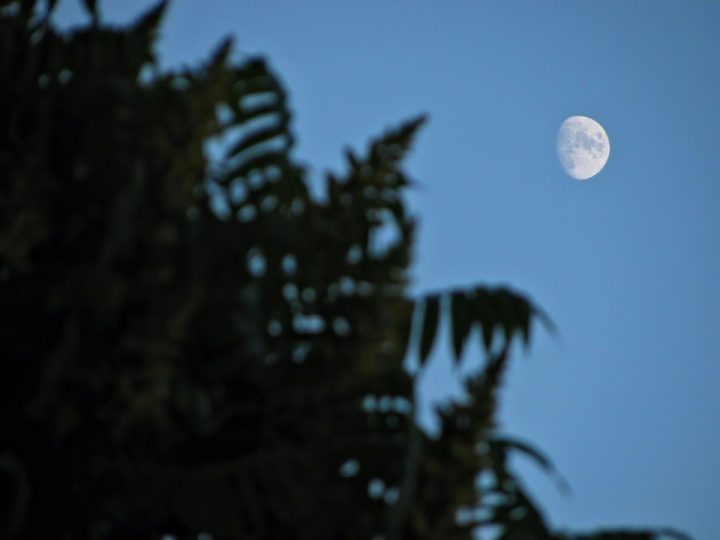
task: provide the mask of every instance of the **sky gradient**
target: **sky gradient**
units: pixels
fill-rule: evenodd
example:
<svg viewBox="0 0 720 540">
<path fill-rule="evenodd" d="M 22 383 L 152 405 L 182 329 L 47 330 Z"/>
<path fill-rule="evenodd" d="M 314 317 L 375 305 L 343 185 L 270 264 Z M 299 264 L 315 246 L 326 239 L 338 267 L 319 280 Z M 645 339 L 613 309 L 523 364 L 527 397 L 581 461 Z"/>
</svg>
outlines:
<svg viewBox="0 0 720 540">
<path fill-rule="evenodd" d="M 430 117 L 407 164 L 410 175 L 421 183 L 408 197 L 420 221 L 413 286 L 415 293 L 478 283 L 509 284 L 529 294 L 548 312 L 560 330 L 554 337 L 538 328 L 529 353 L 517 352 L 502 398 L 502 429 L 535 443 L 550 456 L 573 489 L 572 497 L 561 495 L 550 480 L 527 463 L 518 464 L 554 526 L 583 528 L 604 525 L 672 525 L 702 540 L 720 539 L 720 365 L 718 341 L 720 326 L 720 68 L 720 2 L 641 1 L 573 2 L 434 0 L 360 1 L 174 0 L 164 27 L 159 49 L 164 68 L 198 64 L 225 35 L 236 35 L 239 52 L 265 55 L 288 88 L 298 142 L 296 153 L 318 180 L 326 169 L 341 170 L 343 147 L 365 148 L 366 141 L 386 128 L 424 111 Z M 613 149 L 605 169 L 587 182 L 574 181 L 563 173 L 554 148 L 560 122 L 572 115 L 588 115 L 603 124 Z M 457 378 L 449 364 L 450 340 L 442 335 L 421 385 L 425 404 L 441 398 L 456 388 Z M 101 2 L 107 20 L 128 21 L 152 1 Z M 61 0 L 58 21 L 84 21 L 77 1 Z M 470 348 L 466 364 L 480 361 L 477 345 Z"/>
</svg>

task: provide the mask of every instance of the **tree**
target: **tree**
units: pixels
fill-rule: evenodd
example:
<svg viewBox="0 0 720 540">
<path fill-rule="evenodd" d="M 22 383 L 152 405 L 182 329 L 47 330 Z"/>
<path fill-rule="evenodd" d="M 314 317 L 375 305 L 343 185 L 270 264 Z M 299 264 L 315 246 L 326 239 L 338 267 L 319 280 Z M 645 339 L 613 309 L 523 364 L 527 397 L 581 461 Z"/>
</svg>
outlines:
<svg viewBox="0 0 720 540">
<path fill-rule="evenodd" d="M 238 65 L 229 61 L 230 42 L 223 42 L 203 66 L 162 74 L 157 69 L 152 48 L 165 6 L 163 1 L 125 29 L 101 25 L 94 0 L 84 0 L 94 23 L 62 34 L 49 21 L 55 1 L 0 0 L 0 295 L 4 316 L 0 331 L 6 365 L 1 387 L 0 500 L 3 537 L 92 539 L 195 538 L 203 531 L 218 539 L 316 539 L 321 538 L 470 539 L 477 529 L 493 525 L 502 539 L 658 539 L 663 531 L 600 532 L 587 536 L 552 531 L 507 464 L 508 453 L 521 451 L 551 471 L 548 460 L 530 445 L 499 435 L 494 424 L 497 394 L 514 340 L 529 341 L 532 324 L 546 319 L 531 301 L 510 289 L 475 287 L 410 298 L 406 289 L 415 225 L 402 197 L 411 182 L 402 171 L 402 160 L 425 118 L 415 118 L 373 140 L 364 156 L 347 153 L 348 171 L 341 176 L 328 175 L 324 197 L 311 196 L 304 171 L 293 159 L 290 119 L 282 86 L 262 59 L 252 59 Z M 408 353 L 427 359 L 441 323 L 450 324 L 454 355 L 459 363 L 469 336 L 481 335 L 486 361 L 467 381 L 468 399 L 440 409 L 440 436 L 431 438 L 415 421 L 414 377 L 403 364 Z M 208 158 L 206 143 L 226 138 L 222 160 Z M 380 242 L 378 234 L 390 230 L 392 239 Z"/>
</svg>

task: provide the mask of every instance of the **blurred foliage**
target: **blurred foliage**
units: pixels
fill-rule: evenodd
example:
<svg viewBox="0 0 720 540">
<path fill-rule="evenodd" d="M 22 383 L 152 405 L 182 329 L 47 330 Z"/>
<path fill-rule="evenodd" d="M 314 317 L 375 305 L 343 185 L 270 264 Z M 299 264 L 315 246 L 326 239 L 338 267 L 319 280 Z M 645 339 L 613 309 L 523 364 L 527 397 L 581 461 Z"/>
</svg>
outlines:
<svg viewBox="0 0 720 540">
<path fill-rule="evenodd" d="M 310 195 L 305 172 L 293 159 L 286 92 L 262 59 L 230 62 L 231 43 L 224 41 L 202 66 L 160 74 L 153 49 L 166 4 L 161 3 L 125 28 L 102 25 L 95 1 L 83 1 L 92 23 L 63 34 L 50 23 L 55 1 L 0 0 L 0 291 L 4 372 L 0 382 L 0 537 L 23 539 L 90 539 L 197 538 L 202 531 L 217 539 L 469 539 L 488 526 L 502 539 L 658 539 L 663 532 L 600 532 L 588 536 L 552 532 L 507 463 L 510 452 L 525 454 L 555 475 L 548 460 L 528 444 L 499 435 L 495 423 L 497 397 L 514 337 L 528 343 L 533 321 L 546 319 L 527 298 L 506 288 L 471 287 L 411 299 L 406 292 L 415 224 L 402 197 L 410 183 L 400 165 L 424 118 L 413 119 L 373 140 L 362 157 L 348 151 L 346 173 L 327 177 L 324 197 Z M 460 362 L 467 339 L 476 333 L 488 358 L 466 381 L 467 398 L 439 409 L 439 436 L 430 436 L 415 422 L 414 373 L 404 365 L 408 354 L 417 356 L 421 367 L 431 352 L 440 323 L 449 325 L 455 359 Z M 210 159 L 211 149 L 223 148 L 223 157 Z"/>
</svg>

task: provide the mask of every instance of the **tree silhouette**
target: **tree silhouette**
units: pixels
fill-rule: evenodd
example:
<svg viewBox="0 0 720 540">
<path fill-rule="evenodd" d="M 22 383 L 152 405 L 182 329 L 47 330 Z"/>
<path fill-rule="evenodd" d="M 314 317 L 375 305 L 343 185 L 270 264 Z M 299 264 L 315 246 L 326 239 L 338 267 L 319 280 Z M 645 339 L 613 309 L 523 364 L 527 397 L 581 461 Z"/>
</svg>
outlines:
<svg viewBox="0 0 720 540">
<path fill-rule="evenodd" d="M 552 531 L 507 464 L 509 452 L 524 453 L 552 473 L 550 461 L 528 444 L 502 436 L 495 427 L 496 399 L 514 340 L 529 342 L 532 324 L 547 319 L 525 296 L 504 288 L 474 287 L 411 298 L 406 291 L 415 224 L 402 197 L 409 184 L 400 164 L 425 118 L 415 118 L 373 140 L 363 156 L 347 153 L 347 171 L 341 176 L 328 175 L 323 197 L 310 195 L 304 169 L 294 161 L 284 88 L 260 58 L 232 64 L 226 41 L 199 67 L 160 74 L 152 50 L 165 5 L 164 1 L 123 29 L 101 24 L 94 0 L 84 0 L 93 23 L 65 34 L 49 21 L 55 1 L 0 0 L 0 290 L 4 371 L 0 384 L 0 524 L 3 537 L 88 539 L 199 538 L 200 532 L 216 539 L 466 539 L 491 526 L 500 539 L 658 539 L 664 531 L 598 532 L 586 536 Z M 449 325 L 455 359 L 460 363 L 466 341 L 477 333 L 487 357 L 479 370 L 466 378 L 467 398 L 440 409 L 438 437 L 429 436 L 415 421 L 414 374 L 404 366 L 408 353 L 425 363 L 441 323 Z M 213 140 L 225 155 L 210 159 L 207 144 Z"/>
</svg>

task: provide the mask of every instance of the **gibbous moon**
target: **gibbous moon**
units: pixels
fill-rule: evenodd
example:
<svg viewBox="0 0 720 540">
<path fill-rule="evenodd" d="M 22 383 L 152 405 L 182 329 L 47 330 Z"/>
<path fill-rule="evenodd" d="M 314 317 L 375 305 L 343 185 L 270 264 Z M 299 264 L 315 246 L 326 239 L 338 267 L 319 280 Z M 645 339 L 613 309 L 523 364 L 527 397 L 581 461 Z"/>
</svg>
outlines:
<svg viewBox="0 0 720 540">
<path fill-rule="evenodd" d="M 604 167 L 608 160 L 610 151 L 609 139 L 604 129 L 597 121 L 585 116 L 573 116 L 568 118 L 562 123 L 558 132 L 557 143 L 557 150 L 559 159 L 563 168 L 568 175 L 577 180 L 586 180 L 594 176 Z"/>
</svg>

